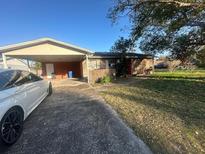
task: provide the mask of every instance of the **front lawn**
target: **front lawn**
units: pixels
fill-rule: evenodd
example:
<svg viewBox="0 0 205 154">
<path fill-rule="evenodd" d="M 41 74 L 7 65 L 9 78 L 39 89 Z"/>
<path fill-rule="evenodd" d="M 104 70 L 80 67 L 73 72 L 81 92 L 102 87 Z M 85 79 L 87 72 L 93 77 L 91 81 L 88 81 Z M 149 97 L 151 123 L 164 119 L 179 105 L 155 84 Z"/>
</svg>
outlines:
<svg viewBox="0 0 205 154">
<path fill-rule="evenodd" d="M 120 81 L 114 86 L 102 92 L 101 93 L 108 104 L 111 105 L 114 110 L 116 110 L 121 117 L 134 131 L 142 140 L 148 144 L 154 153 L 205 153 L 205 80 L 194 80 L 170 78 L 165 78 L 161 76 L 160 77 L 156 75 L 151 78 L 139 78 L 125 79 L 128 81 Z"/>
<path fill-rule="evenodd" d="M 193 71 L 187 70 L 178 70 L 173 72 L 169 72 L 165 70 L 166 71 L 160 70 L 155 70 L 154 75 L 153 73 L 152 77 L 169 78 L 176 78 L 191 79 L 205 79 L 205 70 L 191 70 Z"/>
</svg>

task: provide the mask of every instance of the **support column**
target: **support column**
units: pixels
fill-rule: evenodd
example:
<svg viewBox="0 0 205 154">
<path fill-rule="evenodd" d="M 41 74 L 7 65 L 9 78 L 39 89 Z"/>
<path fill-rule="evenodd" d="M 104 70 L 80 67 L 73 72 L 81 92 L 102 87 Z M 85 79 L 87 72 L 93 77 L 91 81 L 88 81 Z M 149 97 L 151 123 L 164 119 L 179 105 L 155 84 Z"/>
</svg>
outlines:
<svg viewBox="0 0 205 154">
<path fill-rule="evenodd" d="M 107 60 L 105 60 L 106 65 L 106 69 L 109 69 L 109 61 Z"/>
<path fill-rule="evenodd" d="M 7 69 L 8 68 L 6 55 L 3 53 L 2 52 L 2 56 L 4 69 Z"/>
<path fill-rule="evenodd" d="M 29 60 L 27 58 L 27 61 L 28 71 L 31 72 Z"/>
<path fill-rule="evenodd" d="M 88 61 L 89 63 L 88 56 L 86 53 L 86 62 L 87 74 L 87 79 L 88 81 L 86 82 L 90 83 L 89 72 L 89 66 Z"/>
</svg>

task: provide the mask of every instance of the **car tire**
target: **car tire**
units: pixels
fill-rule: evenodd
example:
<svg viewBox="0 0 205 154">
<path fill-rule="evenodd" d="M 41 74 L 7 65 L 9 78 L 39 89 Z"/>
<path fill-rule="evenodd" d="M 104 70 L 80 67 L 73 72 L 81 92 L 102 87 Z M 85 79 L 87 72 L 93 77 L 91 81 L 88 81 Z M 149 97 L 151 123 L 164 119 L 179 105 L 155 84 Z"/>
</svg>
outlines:
<svg viewBox="0 0 205 154">
<path fill-rule="evenodd" d="M 22 133 L 23 129 L 23 125 L 24 115 L 22 109 L 21 109 L 18 107 L 14 107 L 10 109 L 9 109 L 3 117 L 0 123 L 0 138 L 3 143 L 9 146 L 14 144 L 18 140 Z"/>
<path fill-rule="evenodd" d="M 51 96 L 53 92 L 52 86 L 51 82 L 49 85 L 48 92 L 48 96 Z"/>
</svg>

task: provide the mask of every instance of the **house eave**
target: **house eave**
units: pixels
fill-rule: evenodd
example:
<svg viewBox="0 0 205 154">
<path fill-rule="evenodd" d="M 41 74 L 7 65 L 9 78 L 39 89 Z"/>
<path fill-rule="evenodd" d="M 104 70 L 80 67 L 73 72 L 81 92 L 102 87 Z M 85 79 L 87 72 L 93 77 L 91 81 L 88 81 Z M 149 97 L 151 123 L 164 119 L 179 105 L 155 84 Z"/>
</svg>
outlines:
<svg viewBox="0 0 205 154">
<path fill-rule="evenodd" d="M 118 56 L 89 56 L 89 59 L 119 59 L 122 57 Z M 126 58 L 131 59 L 153 59 L 153 57 L 151 56 L 125 56 Z"/>
<path fill-rule="evenodd" d="M 83 48 L 67 43 L 53 39 L 49 38 L 40 38 L 42 39 L 31 40 L 33 41 L 28 41 L 20 43 L 9 45 L 1 47 L 0 48 L 0 52 L 7 52 L 11 51 L 25 48 L 33 46 L 42 44 L 47 43 L 53 44 L 59 46 L 66 48 L 69 48 L 74 49 L 80 52 L 88 55 L 92 54 L 92 51 L 87 49 Z"/>
</svg>

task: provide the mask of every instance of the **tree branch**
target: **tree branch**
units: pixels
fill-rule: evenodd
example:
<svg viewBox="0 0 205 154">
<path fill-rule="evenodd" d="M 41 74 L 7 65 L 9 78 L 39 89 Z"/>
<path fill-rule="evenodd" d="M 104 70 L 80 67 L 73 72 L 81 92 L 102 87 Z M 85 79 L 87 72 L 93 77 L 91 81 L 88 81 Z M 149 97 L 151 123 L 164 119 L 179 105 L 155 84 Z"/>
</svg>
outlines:
<svg viewBox="0 0 205 154">
<path fill-rule="evenodd" d="M 141 1 L 137 1 L 139 2 L 134 4 L 129 4 L 129 6 L 134 6 L 135 10 L 136 9 L 142 5 L 146 3 L 163 3 L 172 4 L 179 5 L 179 7 L 186 7 L 184 6 L 189 7 L 189 6 L 192 7 L 205 7 L 205 2 L 184 2 L 173 0 L 139 0 Z"/>
</svg>

